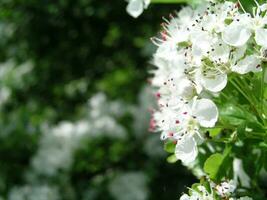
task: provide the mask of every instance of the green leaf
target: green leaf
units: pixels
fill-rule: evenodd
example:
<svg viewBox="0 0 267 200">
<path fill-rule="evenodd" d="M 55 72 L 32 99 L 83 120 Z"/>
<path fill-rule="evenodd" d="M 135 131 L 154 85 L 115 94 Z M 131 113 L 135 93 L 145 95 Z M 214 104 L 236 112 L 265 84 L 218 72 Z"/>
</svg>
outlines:
<svg viewBox="0 0 267 200">
<path fill-rule="evenodd" d="M 226 170 L 227 172 L 226 168 L 230 166 L 229 163 L 229 157 L 228 155 L 230 154 L 232 147 L 230 146 L 226 146 L 226 147 L 224 150 L 223 154 L 217 153 L 213 154 L 205 161 L 204 166 L 204 170 L 209 176 L 212 180 L 218 180 L 225 175 Z"/>
<path fill-rule="evenodd" d="M 211 137 L 214 137 L 218 135 L 222 130 L 222 128 L 210 128 L 212 129 L 207 129 L 209 132 Z"/>
<path fill-rule="evenodd" d="M 255 122 L 247 122 L 246 124 L 246 128 L 251 129 L 252 129 L 253 132 L 265 133 L 265 129 L 266 131 L 265 127 L 260 124 L 261 123 Z"/>
<path fill-rule="evenodd" d="M 175 149 L 175 145 L 176 146 L 172 141 L 167 141 L 164 145 L 164 150 L 169 153 L 174 153 Z"/>
<path fill-rule="evenodd" d="M 182 42 L 178 43 L 178 46 L 181 47 L 188 47 L 192 44 L 189 42 L 183 41 L 185 42 Z"/>
<path fill-rule="evenodd" d="M 259 145 L 259 147 L 263 148 L 267 150 L 267 143 L 263 142 L 262 141 Z"/>
<path fill-rule="evenodd" d="M 245 121 L 252 122 L 257 122 L 257 120 L 256 116 L 247 111 L 245 108 L 237 106 L 233 104 L 229 103 L 228 103 L 226 104 L 225 104 L 219 108 L 220 110 L 220 119 L 221 121 L 235 126 L 239 125 L 243 122 Z"/>
<path fill-rule="evenodd" d="M 210 178 L 212 179 L 216 179 L 219 169 L 220 171 L 220 166 L 222 165 L 224 158 L 224 156 L 223 155 L 219 153 L 214 153 L 216 154 L 211 155 L 206 161 L 204 165 L 204 170 L 208 175 L 209 173 Z"/>
<path fill-rule="evenodd" d="M 245 134 L 246 130 L 245 131 L 246 127 L 246 122 L 245 121 L 241 123 L 237 128 L 237 135 L 239 139 L 244 139 L 245 138 Z"/>
<path fill-rule="evenodd" d="M 170 163 L 174 163 L 178 160 L 176 156 L 175 155 L 174 153 L 173 155 L 171 155 L 167 158 L 167 162 Z"/>
<path fill-rule="evenodd" d="M 228 18 L 226 19 L 225 20 L 224 22 L 228 25 L 231 24 L 233 20 Z"/>
</svg>

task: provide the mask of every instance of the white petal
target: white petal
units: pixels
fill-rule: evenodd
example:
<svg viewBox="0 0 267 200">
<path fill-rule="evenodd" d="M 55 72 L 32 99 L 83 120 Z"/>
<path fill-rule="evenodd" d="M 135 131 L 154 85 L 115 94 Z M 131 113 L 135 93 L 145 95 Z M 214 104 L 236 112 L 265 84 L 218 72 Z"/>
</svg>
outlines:
<svg viewBox="0 0 267 200">
<path fill-rule="evenodd" d="M 221 41 L 218 41 L 214 46 L 214 52 L 213 50 L 210 54 L 212 59 L 215 60 L 220 60 L 222 62 L 226 63 L 228 61 L 230 52 L 230 48 L 229 45 L 228 45 Z"/>
<path fill-rule="evenodd" d="M 147 8 L 150 3 L 150 0 L 144 0 L 144 8 Z"/>
<path fill-rule="evenodd" d="M 201 100 L 197 100 L 192 111 L 194 116 L 195 116 L 202 127 L 214 127 L 214 126 L 218 119 L 218 110 L 215 104 L 211 100 L 207 99 L 199 99 Z"/>
<path fill-rule="evenodd" d="M 245 74 L 252 71 L 252 72 L 256 72 L 261 71 L 260 63 L 261 63 L 260 59 L 258 58 L 254 55 L 252 55 L 245 57 L 245 58 L 237 63 L 237 65 L 233 66 L 232 69 L 233 71 L 238 73 L 241 74 Z"/>
<path fill-rule="evenodd" d="M 207 33 L 202 31 L 195 31 L 191 33 L 192 50 L 192 54 L 195 59 L 199 60 L 200 58 L 200 61 L 202 57 L 207 55 L 207 53 L 210 49 L 213 38 Z"/>
<path fill-rule="evenodd" d="M 183 194 L 180 198 L 180 200 L 190 200 L 191 199 L 190 196 L 186 195 L 188 194 Z"/>
<path fill-rule="evenodd" d="M 195 89 L 192 83 L 192 82 L 185 78 L 178 80 L 177 83 L 178 83 L 177 92 L 179 96 L 187 98 L 192 98 L 194 93 Z"/>
<path fill-rule="evenodd" d="M 235 51 L 232 52 L 232 57 L 231 62 L 234 63 L 241 59 L 243 56 L 244 58 L 244 55 L 247 49 L 247 45 L 243 45 L 243 46 L 236 48 Z"/>
<path fill-rule="evenodd" d="M 247 196 L 243 197 L 241 197 L 237 200 L 253 200 L 253 199 Z"/>
<path fill-rule="evenodd" d="M 260 28 L 256 30 L 255 33 L 255 39 L 257 44 L 266 48 L 267 48 L 267 29 Z"/>
<path fill-rule="evenodd" d="M 222 38 L 224 41 L 226 43 L 233 46 L 240 47 L 238 46 L 243 46 L 247 42 L 251 35 L 251 31 L 246 27 L 243 25 L 233 22 L 227 27 L 225 29 L 222 34 Z"/>
<path fill-rule="evenodd" d="M 127 6 L 126 10 L 132 17 L 136 18 L 140 15 L 142 14 L 144 8 L 143 1 L 144 0 L 130 0 Z"/>
<path fill-rule="evenodd" d="M 203 85 L 201 83 L 201 70 L 198 70 L 195 75 L 195 77 L 194 75 L 195 79 L 194 83 L 195 81 L 195 86 L 197 94 L 200 94 L 203 90 Z"/>
<path fill-rule="evenodd" d="M 204 76 L 201 76 L 201 84 L 208 90 L 212 92 L 218 92 L 224 89 L 227 84 L 227 74 L 220 74 L 222 75 L 218 75 L 213 78 L 208 78 Z"/>
<path fill-rule="evenodd" d="M 183 7 L 179 12 L 178 14 L 178 18 L 176 19 L 179 19 L 182 23 L 186 24 L 190 24 L 192 21 L 192 17 L 194 13 L 194 12 L 191 7 L 187 6 L 188 7 Z"/>
<path fill-rule="evenodd" d="M 187 164 L 192 162 L 196 159 L 197 153 L 198 155 L 197 145 L 193 137 L 188 136 L 188 137 L 183 138 L 180 142 L 179 140 L 176 146 L 175 153 L 177 159 L 179 159 L 185 164 Z"/>
<path fill-rule="evenodd" d="M 233 165 L 234 179 L 237 184 L 239 180 L 242 187 L 243 186 L 249 188 L 250 186 L 250 179 L 246 172 L 244 171 L 243 164 L 242 160 L 237 158 L 234 158 L 233 163 Z"/>
</svg>

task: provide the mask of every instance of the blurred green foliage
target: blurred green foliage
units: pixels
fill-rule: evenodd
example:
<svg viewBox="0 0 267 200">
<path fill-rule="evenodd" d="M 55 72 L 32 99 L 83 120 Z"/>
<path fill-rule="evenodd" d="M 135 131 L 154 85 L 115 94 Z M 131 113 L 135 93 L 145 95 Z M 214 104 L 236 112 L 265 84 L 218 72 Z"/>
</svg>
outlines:
<svg viewBox="0 0 267 200">
<path fill-rule="evenodd" d="M 7 90 L 8 98 L 0 106 L 0 196 L 7 197 L 11 189 L 15 186 L 24 185 L 25 177 L 30 166 L 30 160 L 39 147 L 43 124 L 52 126 L 64 120 L 78 121 L 86 112 L 84 108 L 88 99 L 98 91 L 105 92 L 110 99 L 120 99 L 131 104 L 136 104 L 138 91 L 146 82 L 150 56 L 154 48 L 149 39 L 158 31 L 162 16 L 167 15 L 175 9 L 179 9 L 178 5 L 164 6 L 151 5 L 148 11 L 136 20 L 127 15 L 125 11 L 126 2 L 119 0 L 108 1 L 90 0 L 61 0 L 57 1 L 47 0 L 1 0 L 0 5 L 0 61 L 4 63 L 9 62 L 10 66 L 2 64 L 1 69 L 10 69 L 10 72 L 2 72 L 0 89 Z M 185 170 L 177 169 L 177 165 L 167 164 L 165 158 L 151 159 L 145 155 L 139 139 L 133 137 L 134 133 L 131 127 L 132 119 L 130 117 L 120 119 L 120 123 L 131 133 L 128 139 L 122 140 L 103 138 L 85 140 L 75 154 L 74 163 L 69 172 L 52 179 L 48 182 L 60 185 L 60 191 L 64 199 L 82 199 L 82 193 L 86 187 L 95 188 L 98 194 L 94 194 L 94 199 L 113 199 L 107 192 L 107 182 L 113 177 L 105 174 L 111 170 L 144 170 L 149 178 L 149 199 L 176 199 L 186 184 L 190 185 L 192 178 Z M 21 70 L 24 63 L 28 66 L 26 71 Z M 147 135 L 146 131 L 138 134 Z M 102 177 L 100 182 L 97 177 Z"/>
</svg>

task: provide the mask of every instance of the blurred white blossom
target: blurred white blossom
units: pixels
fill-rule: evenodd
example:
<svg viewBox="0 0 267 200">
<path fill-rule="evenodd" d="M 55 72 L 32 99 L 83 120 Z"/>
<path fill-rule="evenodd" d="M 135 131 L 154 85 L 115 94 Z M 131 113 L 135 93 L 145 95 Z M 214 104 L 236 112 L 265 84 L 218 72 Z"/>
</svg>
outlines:
<svg viewBox="0 0 267 200">
<path fill-rule="evenodd" d="M 126 135 L 126 131 L 123 126 L 117 123 L 116 118 L 122 115 L 125 111 L 122 104 L 118 102 L 108 102 L 104 94 L 97 94 L 89 100 L 88 112 L 88 116 L 76 122 L 62 122 L 56 126 L 51 128 L 47 127 L 43 127 L 43 133 L 40 141 L 40 145 L 38 151 L 32 159 L 32 165 L 35 173 L 49 176 L 53 176 L 62 170 L 64 171 L 68 170 L 72 163 L 73 159 L 73 154 L 76 149 L 80 147 L 81 140 L 87 137 L 92 138 L 106 136 L 114 138 L 124 138 Z"/>
<path fill-rule="evenodd" d="M 235 158 L 234 157 L 233 163 L 233 167 L 234 179 L 237 184 L 240 180 L 240 184 L 241 186 L 249 188 L 250 186 L 250 179 L 246 172 L 245 171 L 243 165 L 243 161 L 241 159 Z"/>
<path fill-rule="evenodd" d="M 82 135 L 86 133 L 84 132 L 89 130 L 79 129 L 78 130 L 78 126 L 81 126 L 81 121 L 79 124 L 75 125 L 69 122 L 63 122 L 54 128 L 45 130 L 43 135 L 41 139 L 39 148 L 36 154 L 32 160 L 32 165 L 35 171 L 35 172 L 46 175 L 51 176 L 55 175 L 59 170 L 67 170 L 72 162 L 72 154 L 75 149 L 79 144 L 80 139 Z"/>
<path fill-rule="evenodd" d="M 18 89 L 24 87 L 27 82 L 28 76 L 26 75 L 29 75 L 33 68 L 33 63 L 30 61 L 20 64 L 21 65 L 16 64 L 14 60 L 9 60 L 3 63 L 0 63 L 0 106 L 7 102 L 11 95 L 14 89 Z"/>
<path fill-rule="evenodd" d="M 53 187 L 46 185 L 24 185 L 26 186 L 21 186 L 15 187 L 9 192 L 8 196 L 8 200 L 59 200 L 59 194 L 58 190 L 54 187 Z"/>
<path fill-rule="evenodd" d="M 147 185 L 147 179 L 146 175 L 142 172 L 128 172 L 126 173 L 122 173 L 118 175 L 110 182 L 109 186 L 109 190 L 113 197 L 117 200 L 143 200 L 147 199 L 148 190 Z"/>
</svg>

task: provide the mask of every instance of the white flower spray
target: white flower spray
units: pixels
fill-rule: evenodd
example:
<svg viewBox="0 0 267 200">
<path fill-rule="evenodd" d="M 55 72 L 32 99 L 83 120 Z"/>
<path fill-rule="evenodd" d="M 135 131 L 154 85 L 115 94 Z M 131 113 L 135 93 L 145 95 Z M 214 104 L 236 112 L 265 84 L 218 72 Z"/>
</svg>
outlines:
<svg viewBox="0 0 267 200">
<path fill-rule="evenodd" d="M 225 181 L 221 182 L 221 183 L 216 185 L 215 183 L 209 180 L 209 184 L 204 185 L 200 184 L 195 185 L 195 187 L 193 188 L 189 188 L 189 194 L 183 194 L 180 198 L 180 200 L 211 200 L 220 199 L 239 200 L 253 200 L 249 197 L 245 196 L 246 197 L 236 198 L 230 197 L 234 192 L 236 189 L 236 185 L 234 181 L 233 180 Z"/>
<path fill-rule="evenodd" d="M 163 30 L 160 37 L 151 38 L 158 48 L 153 58 L 153 63 L 157 68 L 151 72 L 155 75 L 151 81 L 153 86 L 158 88 L 157 96 L 159 109 L 154 113 L 151 122 L 151 128 L 162 133 L 160 138 L 172 140 L 177 143 L 175 153 L 177 158 L 181 160 L 186 165 L 196 159 L 198 150 L 197 145 L 202 143 L 205 139 L 202 128 L 210 128 L 215 126 L 219 115 L 217 107 L 210 98 L 220 92 L 226 87 L 228 80 L 228 75 L 235 73 L 242 75 L 251 72 L 258 72 L 262 70 L 261 64 L 265 57 L 264 53 L 267 46 L 267 29 L 264 28 L 267 23 L 267 17 L 266 13 L 267 7 L 265 4 L 254 9 L 253 16 L 239 8 L 243 5 L 226 1 L 223 3 L 215 3 L 211 2 L 202 4 L 195 9 L 188 7 L 184 8 L 174 16 L 170 16 L 170 20 L 165 19 L 165 21 L 162 25 Z M 256 51 L 248 53 L 252 45 Z"/>
</svg>

